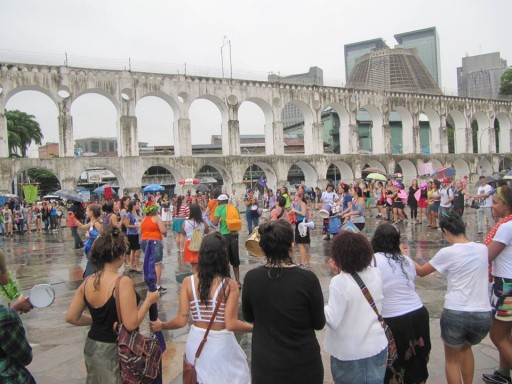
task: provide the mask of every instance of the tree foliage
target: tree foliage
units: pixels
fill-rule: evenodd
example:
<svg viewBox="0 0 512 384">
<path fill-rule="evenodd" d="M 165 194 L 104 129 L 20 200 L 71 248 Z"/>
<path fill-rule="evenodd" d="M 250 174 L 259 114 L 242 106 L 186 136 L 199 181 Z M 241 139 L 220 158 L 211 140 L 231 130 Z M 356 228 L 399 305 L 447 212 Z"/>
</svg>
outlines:
<svg viewBox="0 0 512 384">
<path fill-rule="evenodd" d="M 55 175 L 49 171 L 45 169 L 39 168 L 32 168 L 27 171 L 27 175 L 29 179 L 39 183 L 39 194 L 42 196 L 52 193 L 60 189 L 60 185 L 59 181 Z"/>
<path fill-rule="evenodd" d="M 27 153 L 28 149 L 32 143 L 38 144 L 42 144 L 43 135 L 39 123 L 35 120 L 35 116 L 26 113 L 18 110 L 11 111 L 6 111 L 5 115 L 7 120 L 8 145 L 10 157 L 27 157 Z"/>
<path fill-rule="evenodd" d="M 504 73 L 501 78 L 500 86 L 500 90 L 499 93 L 503 95 L 512 95 L 512 68 L 511 68 L 504 72 Z"/>
</svg>

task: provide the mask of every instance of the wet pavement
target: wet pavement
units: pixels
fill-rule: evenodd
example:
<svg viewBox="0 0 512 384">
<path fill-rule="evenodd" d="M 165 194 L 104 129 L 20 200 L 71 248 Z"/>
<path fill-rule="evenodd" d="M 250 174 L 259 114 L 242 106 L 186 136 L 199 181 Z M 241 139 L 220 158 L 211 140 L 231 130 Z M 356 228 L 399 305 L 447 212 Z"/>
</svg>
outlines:
<svg viewBox="0 0 512 384">
<path fill-rule="evenodd" d="M 83 358 L 83 347 L 88 328 L 69 325 L 65 321 L 65 314 L 76 289 L 81 282 L 81 275 L 86 262 L 82 250 L 73 250 L 73 242 L 69 228 L 62 228 L 59 232 L 16 235 L 12 238 L 0 237 L 0 246 L 6 254 L 8 267 L 15 275 L 22 288 L 26 290 L 39 283 L 50 283 L 56 291 L 56 301 L 49 308 L 35 309 L 22 316 L 29 340 L 33 347 L 34 358 L 29 368 L 39 384 L 84 383 L 86 374 Z M 432 346 L 431 359 L 429 365 L 430 383 L 444 383 L 444 351 L 440 337 L 439 318 L 442 311 L 447 281 L 439 272 L 416 280 L 416 289 L 430 313 Z M 177 311 L 179 280 L 189 270 L 189 266 L 179 261 L 173 236 L 164 239 L 164 266 L 161 284 L 169 289 L 159 302 L 160 318 L 166 320 L 174 317 Z M 440 231 L 429 229 L 424 225 L 399 224 L 403 241 L 408 244 L 411 256 L 422 263 L 432 258 L 439 249 L 447 245 Z M 167 350 L 164 355 L 164 383 L 181 383 L 182 358 L 188 331 L 187 327 L 166 333 Z M 329 281 L 332 277 L 327 263 L 330 242 L 324 241 L 319 226 L 321 219 L 312 214 L 317 226 L 312 232 L 310 249 L 311 259 L 311 270 L 318 276 L 327 302 Z M 491 372 L 498 364 L 498 353 L 488 337 L 474 349 L 476 370 L 474 382 L 481 382 L 481 373 Z M 249 270 L 262 263 L 262 259 L 249 256 L 243 245 L 248 236 L 245 226 L 240 235 L 241 277 Z M 476 215 L 474 210 L 468 208 L 464 217 L 468 224 L 467 234 L 471 240 L 482 241 L 482 235 L 476 235 Z M 238 338 L 250 361 L 250 334 L 239 334 Z M 368 218 L 364 233 L 370 237 L 378 223 L 374 217 Z M 325 383 L 332 383 L 328 355 L 323 353 L 325 372 Z M 144 291 L 145 285 L 141 276 L 132 275 L 136 288 Z M 320 331 L 318 335 L 321 344 L 325 332 Z M 147 331 L 147 321 L 141 327 Z M 296 249 L 295 258 L 298 262 L 298 253 Z"/>
</svg>

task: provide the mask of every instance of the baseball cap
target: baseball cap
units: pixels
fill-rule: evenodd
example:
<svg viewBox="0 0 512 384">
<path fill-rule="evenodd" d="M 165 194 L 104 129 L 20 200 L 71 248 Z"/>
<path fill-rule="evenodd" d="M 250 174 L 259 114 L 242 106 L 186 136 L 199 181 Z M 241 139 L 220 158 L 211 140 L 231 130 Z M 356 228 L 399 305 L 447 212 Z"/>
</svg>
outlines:
<svg viewBox="0 0 512 384">
<path fill-rule="evenodd" d="M 226 194 L 222 194 L 218 196 L 217 200 L 220 201 L 225 201 L 229 200 L 229 198 Z"/>
</svg>

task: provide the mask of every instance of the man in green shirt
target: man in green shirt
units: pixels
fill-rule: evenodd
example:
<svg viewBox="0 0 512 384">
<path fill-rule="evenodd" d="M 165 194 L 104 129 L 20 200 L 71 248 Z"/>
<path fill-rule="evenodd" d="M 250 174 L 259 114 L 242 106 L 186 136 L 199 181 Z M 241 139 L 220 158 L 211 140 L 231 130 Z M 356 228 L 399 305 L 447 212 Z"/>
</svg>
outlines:
<svg viewBox="0 0 512 384">
<path fill-rule="evenodd" d="M 230 263 L 232 265 L 235 279 L 241 287 L 239 268 L 240 264 L 239 251 L 239 236 L 238 231 L 230 231 L 227 226 L 226 222 L 227 212 L 227 207 L 229 206 L 236 209 L 239 218 L 240 216 L 237 208 L 229 203 L 229 197 L 225 194 L 218 195 L 218 205 L 215 211 L 214 218 L 211 222 L 215 225 L 219 224 L 219 232 L 223 237 L 227 255 Z"/>
</svg>

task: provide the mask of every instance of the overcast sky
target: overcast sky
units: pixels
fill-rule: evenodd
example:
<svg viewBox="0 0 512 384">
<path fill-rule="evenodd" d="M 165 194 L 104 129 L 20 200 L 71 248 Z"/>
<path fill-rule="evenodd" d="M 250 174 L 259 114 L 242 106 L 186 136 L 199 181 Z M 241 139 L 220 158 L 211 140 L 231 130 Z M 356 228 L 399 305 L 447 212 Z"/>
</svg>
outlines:
<svg viewBox="0 0 512 384">
<path fill-rule="evenodd" d="M 463 56 L 497 52 L 512 65 L 511 22 L 512 0 L 430 0 L 426 1 L 328 0 L 305 1 L 301 0 L 176 0 L 124 1 L 36 0 L 0 0 L 0 61 L 10 60 L 14 57 L 32 61 L 42 60 L 58 63 L 67 51 L 69 63 L 118 67 L 128 66 L 128 59 L 142 68 L 156 68 L 156 63 L 169 63 L 167 67 L 183 71 L 185 62 L 189 70 L 211 75 L 221 74 L 221 48 L 227 35 L 232 47 L 232 63 L 234 72 L 264 79 L 270 71 L 284 75 L 307 72 L 310 66 L 318 66 L 324 70 L 324 82 L 339 84 L 345 83 L 343 49 L 345 44 L 381 37 L 392 47 L 396 44 L 393 36 L 398 33 L 435 26 L 439 34 L 443 89 L 450 94 L 456 92 L 456 70 Z M 116 116 L 114 108 L 106 99 L 96 95 L 84 95 L 75 102 L 71 111 L 74 121 L 75 137 L 116 136 Z M 169 107 L 161 100 L 149 98 L 141 101 L 137 107 L 139 140 L 161 145 L 173 143 L 172 127 L 173 115 Z M 58 141 L 56 107 L 44 95 L 34 92 L 22 92 L 7 103 L 7 109 L 19 109 L 34 115 L 41 124 L 45 141 Z M 220 134 L 220 113 L 208 101 L 195 101 L 191 109 L 192 144 L 208 142 L 211 134 Z M 263 114 L 254 104 L 244 102 L 240 114 L 241 134 L 263 134 Z M 229 66 L 228 51 L 225 47 L 224 63 L 226 73 Z"/>
</svg>

